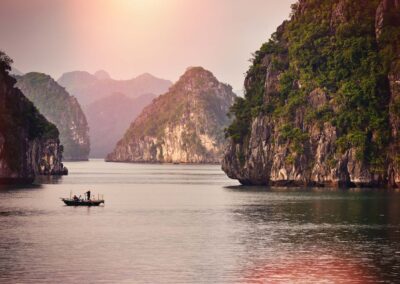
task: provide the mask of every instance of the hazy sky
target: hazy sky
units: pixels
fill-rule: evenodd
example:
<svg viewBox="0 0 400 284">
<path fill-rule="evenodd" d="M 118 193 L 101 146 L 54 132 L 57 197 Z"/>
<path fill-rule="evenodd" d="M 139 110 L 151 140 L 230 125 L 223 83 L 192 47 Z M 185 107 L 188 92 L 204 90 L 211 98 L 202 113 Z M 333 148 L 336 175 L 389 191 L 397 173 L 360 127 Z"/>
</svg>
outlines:
<svg viewBox="0 0 400 284">
<path fill-rule="evenodd" d="M 0 0 L 0 48 L 13 58 L 15 62 L 14 66 L 23 72 L 38 71 L 49 74 L 56 79 L 64 72 L 75 70 L 83 70 L 94 72 L 100 69 L 107 70 L 115 79 L 127 79 L 146 72 L 175 82 L 188 66 L 202 66 L 214 73 L 219 80 L 230 84 L 236 89 L 242 89 L 244 74 L 248 69 L 251 53 L 257 50 L 283 20 L 289 18 L 290 6 L 296 0 Z"/>
</svg>

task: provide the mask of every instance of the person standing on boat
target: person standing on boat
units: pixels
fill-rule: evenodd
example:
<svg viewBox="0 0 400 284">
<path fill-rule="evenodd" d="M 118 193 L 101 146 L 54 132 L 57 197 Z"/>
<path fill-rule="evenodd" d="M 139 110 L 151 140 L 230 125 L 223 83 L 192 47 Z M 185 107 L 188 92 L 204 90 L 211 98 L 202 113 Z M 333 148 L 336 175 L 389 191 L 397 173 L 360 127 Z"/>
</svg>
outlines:
<svg viewBox="0 0 400 284">
<path fill-rule="evenodd" d="M 90 199 L 91 194 L 90 190 L 86 192 L 87 198 L 89 201 Z"/>
</svg>

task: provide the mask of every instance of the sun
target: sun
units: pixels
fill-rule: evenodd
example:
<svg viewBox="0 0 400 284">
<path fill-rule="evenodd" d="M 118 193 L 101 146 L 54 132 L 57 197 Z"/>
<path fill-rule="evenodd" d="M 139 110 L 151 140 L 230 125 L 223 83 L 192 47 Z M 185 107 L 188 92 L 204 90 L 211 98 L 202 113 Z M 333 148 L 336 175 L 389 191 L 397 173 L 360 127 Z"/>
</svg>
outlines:
<svg viewBox="0 0 400 284">
<path fill-rule="evenodd" d="M 141 11 L 151 12 L 152 9 L 159 7 L 160 6 L 156 4 L 160 4 L 161 1 L 155 0 L 120 0 L 116 2 L 117 4 L 119 3 L 124 7 Z"/>
</svg>

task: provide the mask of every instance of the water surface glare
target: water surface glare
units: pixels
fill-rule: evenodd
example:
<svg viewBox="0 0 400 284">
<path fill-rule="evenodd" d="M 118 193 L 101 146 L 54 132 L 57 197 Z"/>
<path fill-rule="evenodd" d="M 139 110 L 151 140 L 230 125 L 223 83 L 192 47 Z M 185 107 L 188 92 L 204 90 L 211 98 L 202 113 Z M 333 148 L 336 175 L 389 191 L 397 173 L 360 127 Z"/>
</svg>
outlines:
<svg viewBox="0 0 400 284">
<path fill-rule="evenodd" d="M 374 190 L 341 191 L 325 189 L 304 189 L 292 190 L 241 187 L 236 182 L 227 178 L 218 166 L 202 165 L 160 165 L 108 163 L 98 161 L 66 163 L 71 175 L 60 178 L 43 179 L 40 186 L 0 188 L 0 283 L 239 283 L 400 283 L 400 194 Z M 89 189 L 95 194 L 104 194 L 106 202 L 104 207 L 85 208 L 64 206 L 59 198 L 73 193 L 82 194 Z"/>
</svg>

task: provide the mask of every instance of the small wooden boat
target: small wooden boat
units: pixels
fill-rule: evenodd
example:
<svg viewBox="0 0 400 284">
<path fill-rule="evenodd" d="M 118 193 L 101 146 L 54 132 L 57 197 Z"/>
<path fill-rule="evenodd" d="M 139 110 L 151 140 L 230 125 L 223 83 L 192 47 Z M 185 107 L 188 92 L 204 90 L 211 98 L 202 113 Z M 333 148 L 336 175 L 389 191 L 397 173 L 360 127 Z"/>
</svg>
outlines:
<svg viewBox="0 0 400 284">
<path fill-rule="evenodd" d="M 78 200 L 71 198 L 61 198 L 62 201 L 68 206 L 98 206 L 103 203 L 103 204 L 105 203 L 103 199 L 88 200 L 82 199 L 78 199 Z"/>
</svg>

